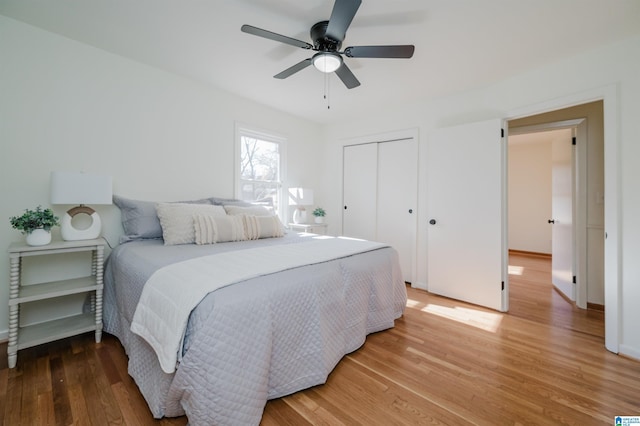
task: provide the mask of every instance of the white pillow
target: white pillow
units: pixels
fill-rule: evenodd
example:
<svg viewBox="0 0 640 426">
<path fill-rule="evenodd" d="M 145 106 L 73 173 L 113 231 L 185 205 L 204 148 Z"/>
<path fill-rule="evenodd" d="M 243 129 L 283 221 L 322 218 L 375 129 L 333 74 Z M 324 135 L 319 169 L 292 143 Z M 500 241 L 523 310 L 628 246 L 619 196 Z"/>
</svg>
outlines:
<svg viewBox="0 0 640 426">
<path fill-rule="evenodd" d="M 157 203 L 156 208 L 157 214 L 161 224 L 163 237 L 165 245 L 192 244 L 195 242 L 195 236 L 193 218 L 196 215 L 219 217 L 226 217 L 226 212 L 222 206 L 199 204 L 171 203 Z"/>
<path fill-rule="evenodd" d="M 225 205 L 224 208 L 227 214 L 232 215 L 242 215 L 265 216 L 271 216 L 275 215 L 274 209 L 272 207 L 260 206 L 243 206 L 229 205 Z"/>
<path fill-rule="evenodd" d="M 246 238 L 251 240 L 263 238 L 269 238 L 284 237 L 284 227 L 278 217 L 279 216 L 260 216 L 244 215 L 244 226 Z"/>
<path fill-rule="evenodd" d="M 205 244 L 211 244 L 220 242 L 237 241 L 241 241 L 246 240 L 245 230 L 243 216 L 228 216 L 226 215 L 221 217 L 196 215 L 193 219 L 195 238 L 195 242 L 200 245 Z"/>
</svg>

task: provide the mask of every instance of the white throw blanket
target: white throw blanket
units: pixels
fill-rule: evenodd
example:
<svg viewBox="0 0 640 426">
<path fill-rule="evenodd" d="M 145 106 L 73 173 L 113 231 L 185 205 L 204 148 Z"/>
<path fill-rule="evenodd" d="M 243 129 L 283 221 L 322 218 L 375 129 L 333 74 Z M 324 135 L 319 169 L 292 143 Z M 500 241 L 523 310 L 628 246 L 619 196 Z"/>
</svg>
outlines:
<svg viewBox="0 0 640 426">
<path fill-rule="evenodd" d="M 255 248 L 201 257 L 169 265 L 158 270 L 146 282 L 131 325 L 131 331 L 143 337 L 155 350 L 162 368 L 167 373 L 174 372 L 179 358 L 186 328 L 190 313 L 207 294 L 220 288 L 256 277 L 307 265 L 320 263 L 376 249 L 387 246 L 380 243 L 354 239 L 322 237 L 313 239 L 304 243 Z"/>
</svg>

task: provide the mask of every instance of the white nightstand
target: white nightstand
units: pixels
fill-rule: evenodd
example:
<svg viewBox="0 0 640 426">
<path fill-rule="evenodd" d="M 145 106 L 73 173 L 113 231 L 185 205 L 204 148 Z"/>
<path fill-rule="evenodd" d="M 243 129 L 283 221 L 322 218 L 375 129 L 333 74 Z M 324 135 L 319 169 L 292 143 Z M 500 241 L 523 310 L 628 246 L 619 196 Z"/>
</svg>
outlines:
<svg viewBox="0 0 640 426">
<path fill-rule="evenodd" d="M 311 224 L 289 223 L 288 227 L 293 230 L 317 234 L 324 235 L 326 234 L 328 225 L 325 223 L 319 224 L 315 223 Z"/>
<path fill-rule="evenodd" d="M 17 351 L 22 349 L 94 330 L 96 343 L 101 341 L 102 331 L 103 269 L 105 239 L 99 239 L 76 241 L 55 241 L 45 246 L 30 246 L 23 243 L 12 243 L 8 248 L 10 264 L 9 319 L 8 363 L 10 368 L 14 368 L 17 361 Z M 22 261 L 24 257 L 92 251 L 91 276 L 22 286 L 20 282 L 23 271 Z M 89 292 L 91 292 L 91 312 L 23 327 L 19 327 L 19 312 L 21 304 Z"/>
</svg>

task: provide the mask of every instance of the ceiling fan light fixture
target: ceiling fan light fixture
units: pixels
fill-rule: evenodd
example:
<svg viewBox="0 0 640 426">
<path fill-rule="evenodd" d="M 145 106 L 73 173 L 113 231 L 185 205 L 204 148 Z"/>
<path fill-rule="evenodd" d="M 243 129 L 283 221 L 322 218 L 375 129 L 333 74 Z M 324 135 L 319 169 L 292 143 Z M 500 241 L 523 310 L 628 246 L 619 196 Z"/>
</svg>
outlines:
<svg viewBox="0 0 640 426">
<path fill-rule="evenodd" d="M 315 54 L 312 61 L 315 68 L 324 73 L 330 73 L 336 71 L 342 64 L 342 58 L 339 54 L 332 52 L 322 52 Z"/>
</svg>

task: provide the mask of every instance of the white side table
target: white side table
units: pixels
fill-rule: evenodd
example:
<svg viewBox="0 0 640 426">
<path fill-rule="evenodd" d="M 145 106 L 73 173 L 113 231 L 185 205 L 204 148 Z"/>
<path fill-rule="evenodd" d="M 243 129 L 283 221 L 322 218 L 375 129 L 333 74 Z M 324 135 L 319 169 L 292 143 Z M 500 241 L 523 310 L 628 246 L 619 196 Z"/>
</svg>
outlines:
<svg viewBox="0 0 640 426">
<path fill-rule="evenodd" d="M 287 224 L 290 229 L 298 231 L 323 235 L 326 235 L 328 225 L 325 223 L 320 224 L 314 223 L 310 224 L 291 223 Z"/>
<path fill-rule="evenodd" d="M 10 272 L 9 317 L 8 366 L 13 369 L 16 365 L 18 350 L 57 340 L 90 331 L 95 331 L 95 339 L 97 343 L 101 341 L 102 331 L 103 269 L 105 239 L 99 239 L 76 241 L 56 241 L 44 246 L 30 246 L 23 243 L 12 243 L 9 247 Z M 26 257 L 92 251 L 91 276 L 76 278 L 31 285 L 21 286 L 22 266 L 22 259 Z M 19 312 L 21 304 L 87 292 L 91 292 L 91 312 L 23 327 L 19 326 Z"/>
</svg>

